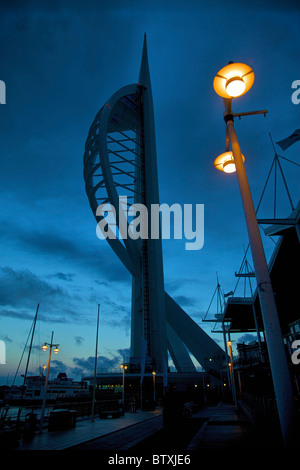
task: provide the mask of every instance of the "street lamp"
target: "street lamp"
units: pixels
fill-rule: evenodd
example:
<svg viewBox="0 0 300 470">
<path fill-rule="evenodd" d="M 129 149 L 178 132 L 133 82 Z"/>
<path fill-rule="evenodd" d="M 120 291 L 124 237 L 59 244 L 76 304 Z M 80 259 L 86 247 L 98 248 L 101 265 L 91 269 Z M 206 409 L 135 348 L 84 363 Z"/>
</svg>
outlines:
<svg viewBox="0 0 300 470">
<path fill-rule="evenodd" d="M 153 379 L 153 392 L 154 402 L 155 404 L 155 400 L 156 396 L 155 398 L 156 389 L 155 380 L 156 372 L 154 371 L 152 371 Z"/>
<path fill-rule="evenodd" d="M 124 390 L 125 380 L 125 370 L 129 367 L 125 364 L 121 364 L 120 366 L 123 371 L 123 375 L 122 392 L 122 402 L 124 408 L 125 398 Z"/>
<path fill-rule="evenodd" d="M 236 392 L 235 385 L 234 370 L 233 365 L 232 346 L 232 342 L 228 340 L 227 344 L 229 348 L 230 358 L 231 362 L 230 363 L 230 370 L 232 389 L 232 393 L 235 406 L 237 409 L 237 405 Z"/>
<path fill-rule="evenodd" d="M 230 62 L 227 66 L 223 67 L 217 74 L 214 79 L 213 85 L 216 93 L 224 98 L 228 98 L 237 97 L 242 95 L 246 93 L 252 86 L 254 82 L 255 77 L 252 68 L 245 64 L 241 63 L 236 63 Z"/>
<path fill-rule="evenodd" d="M 53 336 L 54 332 L 52 332 L 51 340 L 50 344 L 45 342 L 43 346 L 42 345 L 42 350 L 46 352 L 49 347 L 49 352 L 48 361 L 47 372 L 45 384 L 44 393 L 40 423 L 40 432 L 42 432 L 44 417 L 45 412 L 46 400 L 48 385 L 49 374 L 51 358 L 52 348 L 54 348 L 53 351 L 56 355 L 59 351 L 58 347 L 59 345 L 57 344 L 53 344 Z"/>
<path fill-rule="evenodd" d="M 232 151 L 228 151 L 223 153 L 216 158 L 214 162 L 214 165 L 218 170 L 223 171 L 226 173 L 232 173 L 236 171 L 236 170 L 233 153 Z M 242 154 L 242 158 L 245 162 L 245 158 Z"/>
<path fill-rule="evenodd" d="M 224 118 L 226 125 L 226 147 L 231 143 L 233 161 L 235 166 L 246 222 L 253 262 L 266 338 L 279 418 L 284 443 L 286 446 L 291 435 L 294 415 L 294 400 L 291 379 L 276 306 L 269 273 L 253 202 L 238 139 L 234 127 L 234 116 L 267 113 L 262 111 L 238 114 L 233 114 L 231 108 L 232 97 L 240 96 L 245 93 L 252 87 L 254 80 L 253 70 L 245 64 L 231 62 L 220 70 L 216 76 L 213 85 L 217 94 L 223 97 L 225 107 Z M 224 165 L 218 168 L 226 172 Z M 239 82 L 243 82 L 245 86 L 241 86 Z M 237 85 L 233 92 L 233 85 Z"/>
</svg>

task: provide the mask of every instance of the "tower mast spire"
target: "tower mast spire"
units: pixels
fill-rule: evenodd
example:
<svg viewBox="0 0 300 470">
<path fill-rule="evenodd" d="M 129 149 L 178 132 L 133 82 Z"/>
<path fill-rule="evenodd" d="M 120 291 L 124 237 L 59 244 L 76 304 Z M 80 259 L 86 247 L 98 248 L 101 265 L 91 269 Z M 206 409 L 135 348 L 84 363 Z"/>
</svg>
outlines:
<svg viewBox="0 0 300 470">
<path fill-rule="evenodd" d="M 139 80 L 139 84 L 144 86 L 148 88 L 150 86 L 151 88 L 150 75 L 149 64 L 148 59 L 147 38 L 145 32 L 144 37 L 143 48 L 142 53 L 142 57 L 140 69 Z"/>
</svg>

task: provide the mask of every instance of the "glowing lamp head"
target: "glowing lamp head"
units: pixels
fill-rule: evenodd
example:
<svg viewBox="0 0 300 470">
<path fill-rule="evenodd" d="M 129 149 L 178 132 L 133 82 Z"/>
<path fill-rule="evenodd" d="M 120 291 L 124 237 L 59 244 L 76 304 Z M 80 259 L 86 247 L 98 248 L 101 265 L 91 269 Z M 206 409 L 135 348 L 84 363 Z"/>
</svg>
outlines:
<svg viewBox="0 0 300 470">
<path fill-rule="evenodd" d="M 226 173 L 234 173 L 236 170 L 235 164 L 233 159 L 231 159 L 229 160 L 224 162 L 223 167 L 223 171 Z"/>
<path fill-rule="evenodd" d="M 44 351 L 47 351 L 48 347 L 45 343 L 42 347 L 43 352 Z"/>
<path fill-rule="evenodd" d="M 218 95 L 224 98 L 231 98 L 240 96 L 246 93 L 252 86 L 254 82 L 255 77 L 252 68 L 245 64 L 241 63 L 230 63 L 221 69 L 217 74 L 214 79 L 213 85 L 214 89 Z"/>
<path fill-rule="evenodd" d="M 228 79 L 225 86 L 226 90 L 227 93 L 232 97 L 236 97 L 241 96 L 244 92 L 246 88 L 245 82 L 244 82 L 243 78 L 239 77 L 233 77 L 229 79 Z"/>
<path fill-rule="evenodd" d="M 57 347 L 55 347 L 53 351 L 56 355 L 59 351 L 59 348 Z"/>
<path fill-rule="evenodd" d="M 229 151 L 222 154 L 215 159 L 214 164 L 214 165 L 217 169 L 226 173 L 232 173 L 236 171 L 236 168 L 232 151 Z M 242 158 L 245 162 L 245 158 L 242 154 Z"/>
</svg>

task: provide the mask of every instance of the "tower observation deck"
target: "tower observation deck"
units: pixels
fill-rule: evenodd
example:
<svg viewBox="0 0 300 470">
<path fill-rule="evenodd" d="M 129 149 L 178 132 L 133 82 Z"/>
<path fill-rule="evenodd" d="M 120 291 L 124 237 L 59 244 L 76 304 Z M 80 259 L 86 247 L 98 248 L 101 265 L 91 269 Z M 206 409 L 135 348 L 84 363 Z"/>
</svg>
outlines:
<svg viewBox="0 0 300 470">
<path fill-rule="evenodd" d="M 98 224 L 105 220 L 107 214 L 114 217 L 114 222 L 110 225 L 111 235 L 105 238 L 111 247 L 132 276 L 131 335 L 131 360 L 136 361 L 141 365 L 148 361 L 156 372 L 165 373 L 167 369 L 168 350 L 178 372 L 195 372 L 196 369 L 189 353 L 193 355 L 207 372 L 216 373 L 221 369 L 225 359 L 225 353 L 164 290 L 162 246 L 160 226 L 156 232 L 159 236 L 139 237 L 129 236 L 131 228 L 128 218 L 128 208 L 133 205 L 141 204 L 148 209 L 145 224 L 150 235 L 156 227 L 151 226 L 150 210 L 153 204 L 159 204 L 159 196 L 154 113 L 148 58 L 146 36 L 144 42 L 138 83 L 131 84 L 121 88 L 109 98 L 97 114 L 90 128 L 85 146 L 84 161 L 84 176 L 86 193 L 93 213 Z M 114 223 L 115 230 L 111 229 Z"/>
</svg>

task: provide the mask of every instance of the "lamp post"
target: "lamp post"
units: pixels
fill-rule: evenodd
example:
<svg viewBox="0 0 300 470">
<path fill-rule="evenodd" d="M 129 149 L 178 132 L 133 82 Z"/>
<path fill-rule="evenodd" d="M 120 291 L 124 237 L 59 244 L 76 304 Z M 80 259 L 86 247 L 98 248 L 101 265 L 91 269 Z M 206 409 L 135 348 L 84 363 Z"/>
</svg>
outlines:
<svg viewBox="0 0 300 470">
<path fill-rule="evenodd" d="M 154 402 L 155 404 L 156 394 L 156 385 L 155 381 L 156 373 L 155 371 L 152 371 L 153 379 L 153 394 Z"/>
<path fill-rule="evenodd" d="M 120 366 L 123 371 L 123 375 L 122 388 L 122 402 L 124 408 L 125 402 L 125 395 L 124 391 L 125 381 L 125 370 L 129 367 L 125 364 L 121 364 L 121 366 Z"/>
<path fill-rule="evenodd" d="M 236 410 L 237 409 L 237 405 L 236 390 L 235 386 L 234 369 L 233 365 L 232 346 L 232 342 L 230 341 L 228 341 L 228 345 L 230 356 L 231 364 L 230 368 L 231 378 L 232 390 L 232 394 L 235 406 Z"/>
<path fill-rule="evenodd" d="M 232 98 L 246 93 L 254 83 L 254 74 L 252 69 L 244 64 L 235 64 L 231 62 L 220 70 L 215 77 L 213 85 L 217 94 L 223 97 L 225 107 L 224 118 L 226 125 L 226 151 L 229 151 L 229 143 L 231 143 L 232 150 L 229 163 L 224 162 L 221 166 L 219 161 L 215 161 L 215 167 L 226 172 L 227 165 L 231 165 L 231 169 L 236 170 L 239 187 L 244 211 L 257 285 L 266 339 L 275 394 L 283 441 L 286 447 L 291 436 L 294 413 L 294 399 L 291 379 L 279 321 L 278 314 L 263 246 L 249 185 L 237 136 L 234 127 L 234 117 L 244 115 L 266 113 L 265 111 L 237 114 L 233 114 L 231 108 Z"/>
<path fill-rule="evenodd" d="M 49 351 L 48 362 L 47 371 L 45 384 L 43 401 L 39 429 L 40 427 L 40 432 L 42 432 L 42 430 L 44 419 L 46 400 L 48 385 L 49 374 L 51 358 L 52 348 L 54 347 L 53 351 L 56 355 L 59 351 L 58 346 L 60 345 L 58 344 L 53 344 L 53 336 L 54 332 L 52 332 L 51 338 L 51 342 L 46 344 L 46 341 L 42 347 L 42 351 L 47 351 L 49 347 Z"/>
</svg>

